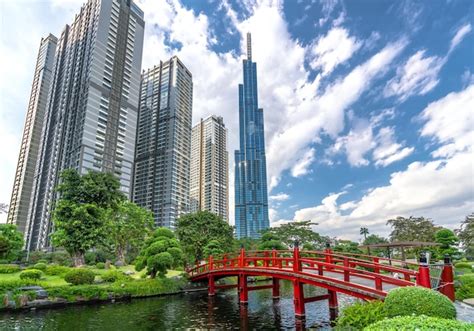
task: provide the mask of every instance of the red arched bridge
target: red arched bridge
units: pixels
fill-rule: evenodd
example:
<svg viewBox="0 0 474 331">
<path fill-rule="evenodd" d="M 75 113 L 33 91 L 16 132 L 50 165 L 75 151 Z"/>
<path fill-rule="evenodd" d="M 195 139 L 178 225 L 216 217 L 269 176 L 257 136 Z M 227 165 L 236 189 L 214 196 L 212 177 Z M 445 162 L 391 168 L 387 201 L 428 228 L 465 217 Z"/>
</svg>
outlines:
<svg viewBox="0 0 474 331">
<path fill-rule="evenodd" d="M 419 286 L 436 289 L 454 301 L 453 271 L 450 259 L 446 257 L 444 265 L 429 266 L 422 258 L 420 264 L 365 255 L 333 252 L 330 248 L 323 251 L 301 251 L 296 247 L 292 250 L 253 251 L 247 252 L 242 248 L 239 254 L 225 254 L 218 259 L 210 256 L 207 261 L 198 264 L 193 268 L 187 270 L 191 281 L 208 281 L 208 294 L 214 296 L 216 289 L 238 287 L 240 303 L 248 303 L 248 292 L 253 290 L 272 289 L 274 299 L 280 298 L 279 280 L 287 280 L 293 282 L 295 315 L 303 318 L 305 314 L 305 303 L 323 300 L 328 300 L 331 319 L 336 318 L 338 309 L 337 292 L 365 300 L 383 300 L 390 290 L 397 287 L 410 286 Z M 327 294 L 311 297 L 304 297 L 303 284 L 327 289 Z M 248 276 L 262 276 L 272 279 L 272 284 L 248 286 Z M 216 285 L 214 281 L 226 277 L 239 277 L 236 285 Z"/>
</svg>

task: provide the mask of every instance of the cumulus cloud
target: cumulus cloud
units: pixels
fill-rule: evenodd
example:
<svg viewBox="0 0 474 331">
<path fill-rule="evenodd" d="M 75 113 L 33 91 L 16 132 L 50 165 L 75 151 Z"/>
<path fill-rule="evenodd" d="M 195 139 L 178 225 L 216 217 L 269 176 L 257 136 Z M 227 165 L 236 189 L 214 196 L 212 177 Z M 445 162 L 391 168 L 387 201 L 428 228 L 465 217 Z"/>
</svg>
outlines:
<svg viewBox="0 0 474 331">
<path fill-rule="evenodd" d="M 293 177 L 299 177 L 304 175 L 310 172 L 310 166 L 315 159 L 315 149 L 313 148 L 309 148 L 303 155 L 301 159 L 297 160 L 291 170 L 291 173 Z"/>
</svg>

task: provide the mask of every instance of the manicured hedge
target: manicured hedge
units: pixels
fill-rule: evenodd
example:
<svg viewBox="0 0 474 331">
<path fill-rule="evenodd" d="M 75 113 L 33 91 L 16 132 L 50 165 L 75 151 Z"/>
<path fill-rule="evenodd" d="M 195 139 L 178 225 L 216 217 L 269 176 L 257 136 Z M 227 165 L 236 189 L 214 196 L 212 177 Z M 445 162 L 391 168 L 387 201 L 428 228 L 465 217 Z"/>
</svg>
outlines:
<svg viewBox="0 0 474 331">
<path fill-rule="evenodd" d="M 455 264 L 455 268 L 464 269 L 472 269 L 472 265 L 470 263 L 466 262 L 459 262 Z"/>
<path fill-rule="evenodd" d="M 96 268 L 99 269 L 105 269 L 105 263 L 103 262 L 99 262 L 96 264 Z"/>
<path fill-rule="evenodd" d="M 43 262 L 39 262 L 35 264 L 33 268 L 38 270 L 45 271 L 47 267 L 47 264 Z"/>
<path fill-rule="evenodd" d="M 91 284 L 94 282 L 95 276 L 94 272 L 90 270 L 86 269 L 79 268 L 77 269 L 73 269 L 66 273 L 64 277 L 65 281 L 74 285 Z"/>
<path fill-rule="evenodd" d="M 456 316 L 456 310 L 453 303 L 445 296 L 436 291 L 421 287 L 410 286 L 408 287 L 397 288 L 390 291 L 385 299 L 384 308 L 388 317 L 411 315 L 424 315 L 450 319 L 454 319 Z"/>
<path fill-rule="evenodd" d="M 108 271 L 101 275 L 100 276 L 103 281 L 112 283 L 120 279 L 126 279 L 126 276 L 120 271 L 114 270 L 110 270 L 112 271 Z"/>
<path fill-rule="evenodd" d="M 45 274 L 48 275 L 52 276 L 57 275 L 64 275 L 72 269 L 68 267 L 59 265 L 48 265 L 45 271 Z"/>
<path fill-rule="evenodd" d="M 1 265 L 0 266 L 0 274 L 10 274 L 15 273 L 20 271 L 20 267 L 18 265 L 10 264 L 3 264 Z"/>
<path fill-rule="evenodd" d="M 41 270 L 33 269 L 27 269 L 29 270 L 25 270 L 20 273 L 20 279 L 27 279 L 38 280 L 42 278 L 43 273 Z"/>
<path fill-rule="evenodd" d="M 381 331 L 379 330 L 388 331 L 463 331 L 474 330 L 474 325 L 456 320 L 439 318 L 422 315 L 420 316 L 401 316 L 389 319 L 385 319 L 369 326 L 363 329 L 365 331 Z"/>
<path fill-rule="evenodd" d="M 370 302 L 357 302 L 343 309 L 340 316 L 337 320 L 337 329 L 341 329 L 345 330 L 348 328 L 353 328 L 359 330 L 369 325 L 381 320 L 387 316 L 384 310 L 384 303 L 380 301 L 372 301 Z"/>
</svg>

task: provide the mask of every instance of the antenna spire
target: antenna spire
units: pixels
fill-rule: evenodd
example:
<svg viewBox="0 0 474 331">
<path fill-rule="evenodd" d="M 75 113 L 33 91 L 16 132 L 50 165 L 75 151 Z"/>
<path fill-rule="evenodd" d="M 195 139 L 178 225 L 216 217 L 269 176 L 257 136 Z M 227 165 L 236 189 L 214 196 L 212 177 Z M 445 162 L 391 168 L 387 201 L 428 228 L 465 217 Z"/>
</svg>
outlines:
<svg viewBox="0 0 474 331">
<path fill-rule="evenodd" d="M 251 34 L 249 31 L 247 34 L 247 58 L 250 62 L 252 58 L 252 49 L 251 38 Z"/>
</svg>

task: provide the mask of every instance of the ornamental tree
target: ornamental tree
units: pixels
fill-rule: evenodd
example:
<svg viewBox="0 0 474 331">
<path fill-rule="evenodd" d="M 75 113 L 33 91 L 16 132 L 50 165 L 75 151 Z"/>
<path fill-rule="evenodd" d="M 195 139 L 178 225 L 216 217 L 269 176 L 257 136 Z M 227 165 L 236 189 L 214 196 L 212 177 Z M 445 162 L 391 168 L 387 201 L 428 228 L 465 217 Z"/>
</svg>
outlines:
<svg viewBox="0 0 474 331">
<path fill-rule="evenodd" d="M 4 259 L 10 261 L 15 260 L 19 255 L 23 245 L 23 238 L 22 233 L 18 231 L 16 226 L 11 224 L 0 224 L 0 259 Z"/>
<path fill-rule="evenodd" d="M 144 247 L 141 251 L 135 262 L 135 270 L 140 271 L 146 268 L 147 274 L 154 278 L 158 275 L 163 278 L 166 274 L 167 270 L 177 266 L 183 262 L 183 254 L 179 244 L 173 232 L 166 228 L 162 227 L 157 229 L 156 229 L 151 238 L 146 241 Z"/>
</svg>

